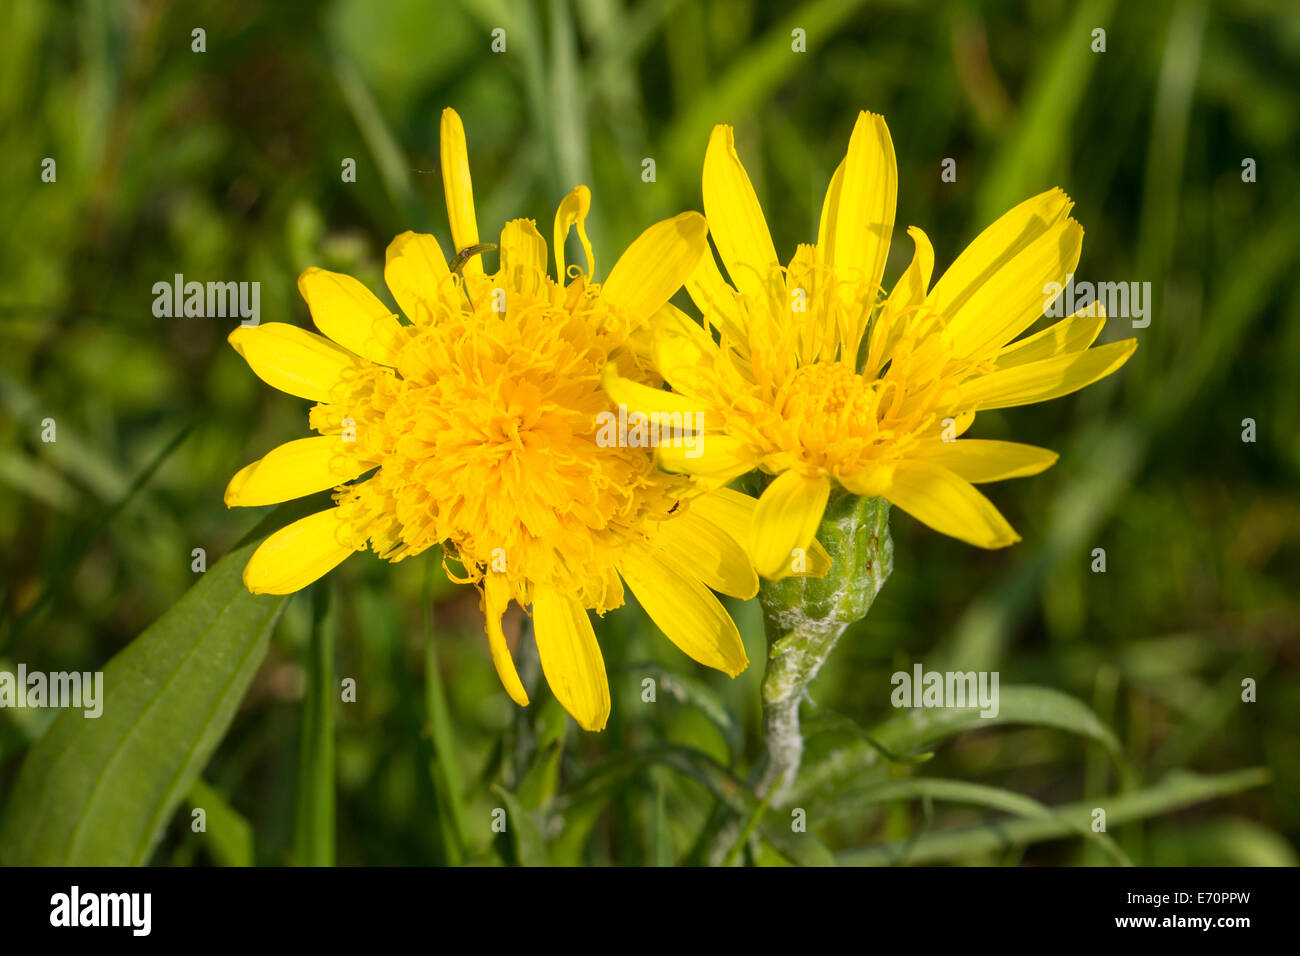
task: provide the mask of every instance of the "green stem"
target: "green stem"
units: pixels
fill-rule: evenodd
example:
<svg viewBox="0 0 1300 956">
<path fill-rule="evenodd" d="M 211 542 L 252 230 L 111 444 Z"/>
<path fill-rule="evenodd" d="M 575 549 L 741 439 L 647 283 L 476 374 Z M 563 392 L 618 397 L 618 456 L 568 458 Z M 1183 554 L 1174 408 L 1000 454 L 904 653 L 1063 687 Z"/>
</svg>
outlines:
<svg viewBox="0 0 1300 956">
<path fill-rule="evenodd" d="M 866 615 L 893 567 L 893 547 L 888 528 L 888 502 L 881 498 L 863 498 L 838 490 L 831 495 L 817 536 L 832 558 L 832 568 L 824 578 L 788 577 L 780 581 L 763 581 L 759 596 L 764 611 L 769 660 L 762 684 L 764 755 L 756 770 L 755 791 L 778 805 L 798 770 L 804 750 L 798 709 L 805 693 L 846 628 Z"/>
</svg>

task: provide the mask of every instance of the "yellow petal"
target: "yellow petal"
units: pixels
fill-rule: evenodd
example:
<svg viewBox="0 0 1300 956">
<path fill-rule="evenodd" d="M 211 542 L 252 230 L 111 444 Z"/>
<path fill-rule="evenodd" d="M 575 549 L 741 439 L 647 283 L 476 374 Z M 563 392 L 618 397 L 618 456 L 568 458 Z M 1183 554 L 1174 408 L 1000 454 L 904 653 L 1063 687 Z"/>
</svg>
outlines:
<svg viewBox="0 0 1300 956">
<path fill-rule="evenodd" d="M 948 442 L 940 440 L 918 443 L 908 454 L 911 459 L 926 461 L 944 467 L 968 482 L 977 483 L 997 481 L 1037 474 L 1052 466 L 1060 458 L 1055 452 L 1027 444 L 990 440 L 966 439 Z"/>
<path fill-rule="evenodd" d="M 953 312 L 948 313 L 948 329 L 956 355 L 980 357 L 992 354 L 1035 322 L 1042 314 L 1049 300 L 1048 283 L 1062 283 L 1076 268 L 1081 252 L 1083 229 L 1074 219 L 1068 219 L 1050 227 L 992 274 Z"/>
<path fill-rule="evenodd" d="M 685 212 L 649 227 L 632 243 L 619 259 L 601 288 L 601 297 L 621 306 L 636 318 L 647 319 L 663 306 L 695 270 L 707 247 L 707 222 L 698 212 Z"/>
<path fill-rule="evenodd" d="M 918 227 L 909 227 L 908 233 L 914 242 L 914 254 L 911 264 L 895 285 L 871 329 L 866 357 L 863 362 L 862 373 L 868 377 L 876 376 L 891 357 L 906 329 L 909 314 L 925 301 L 934 263 L 934 252 L 927 235 Z M 855 355 L 864 328 L 859 331 L 857 343 L 852 343 Z"/>
<path fill-rule="evenodd" d="M 827 223 L 829 243 L 823 251 L 826 261 L 834 265 L 837 275 L 843 278 L 855 277 L 878 288 L 884 271 L 895 219 L 897 188 L 897 165 L 892 141 L 884 118 L 876 113 L 860 112 L 853 131 L 838 188 L 838 197 Z"/>
<path fill-rule="evenodd" d="M 990 549 L 1008 546 L 1021 540 L 993 504 L 968 482 L 947 469 L 931 462 L 900 462 L 894 469 L 885 497 L 895 506 L 937 531 L 976 546 Z"/>
<path fill-rule="evenodd" d="M 331 508 L 300 519 L 273 533 L 256 549 L 245 568 L 242 579 L 252 593 L 288 594 L 300 590 L 326 574 L 357 549 L 342 543 L 340 508 Z"/>
<path fill-rule="evenodd" d="M 816 248 L 822 261 L 827 261 L 827 256 L 833 242 L 836 215 L 839 205 L 847 161 L 847 157 L 839 163 L 830 180 L 824 199 L 820 217 Z"/>
<path fill-rule="evenodd" d="M 747 337 L 745 312 L 736 297 L 736 292 L 723 278 L 711 251 L 706 251 L 695 270 L 686 281 L 687 291 L 705 319 L 741 348 L 747 349 Z"/>
<path fill-rule="evenodd" d="M 284 323 L 264 323 L 254 327 L 240 327 L 229 333 L 228 340 L 259 378 L 273 387 L 289 394 L 317 402 L 330 402 L 332 389 L 345 377 L 361 369 L 366 363 L 356 355 L 321 336 Z"/>
<path fill-rule="evenodd" d="M 734 147 L 734 132 L 731 126 L 720 125 L 713 128 L 706 154 L 703 173 L 703 197 L 706 217 L 713 240 L 735 287 L 754 302 L 766 302 L 768 281 L 779 263 L 764 216 L 751 182 Z"/>
<path fill-rule="evenodd" d="M 1000 350 L 996 358 L 998 368 L 1006 368 L 1046 359 L 1059 355 L 1078 352 L 1088 348 L 1097 338 L 1105 324 L 1105 315 L 1100 303 L 1095 303 L 1089 309 L 1081 310 L 1074 315 L 1057 322 L 1040 332 L 1016 341 Z M 1096 315 L 1084 314 L 1092 310 Z"/>
<path fill-rule="evenodd" d="M 822 544 L 814 537 L 807 550 L 805 568 L 799 571 L 793 571 L 790 576 L 795 577 L 801 577 L 822 578 L 828 573 L 832 565 L 832 560 Z"/>
<path fill-rule="evenodd" d="M 440 155 L 444 190 L 455 253 L 480 243 L 474 204 L 465 132 L 461 118 L 453 109 L 447 108 L 442 113 L 440 129 Z M 463 264 L 462 275 L 476 279 L 484 274 L 479 256 L 472 256 Z"/>
<path fill-rule="evenodd" d="M 603 574 L 603 587 L 599 599 L 598 613 L 606 610 L 621 607 L 625 601 L 624 591 L 622 581 L 614 567 L 607 567 Z"/>
<path fill-rule="evenodd" d="M 874 462 L 855 471 L 846 472 L 836 475 L 841 485 L 854 494 L 863 497 L 883 497 L 886 493 L 898 462 Z"/>
<path fill-rule="evenodd" d="M 297 286 L 308 306 L 315 324 L 330 339 L 354 353 L 382 365 L 395 366 L 404 337 L 401 325 L 385 304 L 360 282 L 351 276 L 311 267 L 300 275 Z"/>
<path fill-rule="evenodd" d="M 690 504 L 691 511 L 719 526 L 744 547 L 749 548 L 753 514 L 758 500 L 731 488 L 720 488 L 692 500 Z"/>
<path fill-rule="evenodd" d="M 959 437 L 969 430 L 975 419 L 975 412 L 967 411 L 951 416 L 946 416 L 940 419 L 928 430 L 927 437 L 950 441 Z"/>
<path fill-rule="evenodd" d="M 684 567 L 689 568 L 705 584 L 717 592 L 744 599 L 752 598 L 758 591 L 758 579 L 744 547 L 723 529 L 692 509 L 662 524 L 655 542 L 657 548 Z"/>
<path fill-rule="evenodd" d="M 1138 345 L 1136 339 L 1127 339 L 1090 349 L 999 370 L 967 381 L 959 388 L 959 403 L 966 408 L 978 410 L 1012 407 L 1045 401 L 1065 395 L 1085 387 L 1114 372 L 1126 362 Z"/>
<path fill-rule="evenodd" d="M 291 441 L 274 449 L 262 458 L 244 467 L 231 478 L 225 493 L 225 502 L 228 507 L 258 506 L 286 501 L 332 488 L 356 477 L 373 466 L 358 460 L 338 436 L 318 436 Z"/>
<path fill-rule="evenodd" d="M 670 303 L 666 303 L 653 317 L 651 352 L 656 370 L 671 384 L 680 390 L 692 390 L 684 387 L 703 376 L 705 380 L 709 378 L 717 352 L 716 344 L 704 327 Z"/>
<path fill-rule="evenodd" d="M 781 473 L 760 495 L 752 520 L 752 552 L 756 569 L 765 577 L 776 580 L 792 574 L 796 548 L 807 552 L 822 518 L 829 495 L 830 481 L 824 474 L 805 475 L 794 468 Z"/>
<path fill-rule="evenodd" d="M 717 525 L 752 554 L 753 515 L 758 503 L 757 499 L 730 488 L 719 488 L 692 500 L 690 510 Z M 814 538 L 808 549 L 806 571 L 790 573 L 796 577 L 823 577 L 831 568 L 831 560 L 823 545 Z"/>
<path fill-rule="evenodd" d="M 585 220 L 588 214 L 591 200 L 589 189 L 584 185 L 579 185 L 562 201 L 557 210 L 553 238 L 558 280 L 562 286 L 566 279 L 566 271 L 565 245 L 569 231 L 575 225 L 587 264 L 587 277 L 593 276 L 595 267 L 592 247 L 585 230 Z"/>
<path fill-rule="evenodd" d="M 501 232 L 499 282 L 504 278 L 508 288 L 515 289 L 531 295 L 537 294 L 546 278 L 547 252 L 545 241 L 538 232 L 533 220 L 519 219 L 508 222 Z"/>
<path fill-rule="evenodd" d="M 996 272 L 1050 228 L 1064 220 L 1072 207 L 1069 197 L 1060 189 L 1051 189 L 1020 204 L 1000 217 L 971 242 L 935 285 L 930 296 L 930 305 L 942 314 L 952 315 Z"/>
<path fill-rule="evenodd" d="M 918 227 L 908 227 L 907 233 L 914 241 L 914 254 L 911 263 L 906 271 L 895 285 L 888 298 L 885 310 L 895 315 L 899 314 L 924 302 L 932 275 L 934 263 L 934 253 L 932 245 L 925 232 Z"/>
<path fill-rule="evenodd" d="M 674 561 L 658 557 L 629 557 L 619 562 L 619 571 L 650 618 L 677 647 L 697 662 L 722 671 L 733 677 L 745 669 L 748 661 L 737 627 L 715 596 L 695 577 Z"/>
<path fill-rule="evenodd" d="M 610 399 L 616 404 L 626 406 L 629 411 L 650 415 L 665 414 L 694 415 L 701 412 L 699 404 L 688 397 L 645 385 L 619 375 L 616 363 L 608 362 L 603 372 L 602 385 Z M 684 421 L 699 421 L 692 418 Z"/>
<path fill-rule="evenodd" d="M 489 572 L 484 579 L 483 609 L 485 616 L 485 626 L 492 658 L 499 677 L 509 696 L 520 706 L 529 706 L 529 700 L 518 675 L 501 624 L 502 617 L 511 599 L 510 587 L 503 575 Z"/>
<path fill-rule="evenodd" d="M 454 281 L 451 276 L 441 247 L 434 236 L 406 231 L 394 238 L 387 248 L 384 275 L 385 281 L 401 309 L 413 323 L 421 324 L 434 320 L 444 309 L 459 313 L 460 306 Z"/>
<path fill-rule="evenodd" d="M 660 445 L 656 452 L 659 466 L 666 471 L 693 475 L 708 479 L 714 484 L 725 484 L 757 467 L 762 457 L 761 451 L 742 440 L 723 434 L 700 434 L 686 436 L 680 443 L 673 445 Z"/>
<path fill-rule="evenodd" d="M 606 725 L 611 705 L 605 666 L 586 609 L 571 598 L 553 589 L 539 586 L 534 590 L 533 609 L 536 641 L 543 672 L 555 696 L 584 730 L 601 731 Z"/>
</svg>

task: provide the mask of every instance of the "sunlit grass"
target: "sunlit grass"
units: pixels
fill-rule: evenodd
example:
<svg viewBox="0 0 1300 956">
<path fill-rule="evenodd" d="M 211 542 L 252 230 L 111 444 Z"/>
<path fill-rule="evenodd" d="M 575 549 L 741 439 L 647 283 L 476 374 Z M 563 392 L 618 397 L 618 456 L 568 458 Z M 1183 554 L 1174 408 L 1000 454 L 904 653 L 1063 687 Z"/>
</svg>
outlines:
<svg viewBox="0 0 1300 956">
<path fill-rule="evenodd" d="M 739 785 L 757 754 L 758 687 L 764 651 L 756 603 L 731 607 L 755 665 L 734 681 L 694 666 L 659 637 L 639 610 L 597 622 L 614 696 L 609 730 L 589 736 L 566 721 L 525 650 L 519 668 L 535 702 L 521 711 L 501 691 L 482 636 L 476 595 L 448 584 L 431 554 L 392 568 L 358 556 L 331 586 L 327 631 L 313 630 L 312 595 L 291 599 L 224 737 L 166 825 L 153 862 L 379 863 L 695 861 L 722 808 L 754 824 L 760 862 L 778 855 L 859 863 L 918 862 L 1111 862 L 1115 850 L 1139 864 L 1294 862 L 1300 826 L 1300 696 L 1295 648 L 1299 575 L 1300 298 L 1290 285 L 1300 248 L 1297 12 L 1289 5 L 1028 4 L 1011 9 L 815 0 L 771 16 L 740 0 L 588 4 L 281 3 L 262 14 L 201 4 L 208 52 L 193 54 L 186 8 L 85 3 L 74 18 L 55 2 L 19 0 L 0 9 L 0 206 L 5 284 L 0 292 L 0 523 L 5 529 L 0 671 L 21 660 L 44 670 L 100 669 L 194 585 L 191 549 L 205 548 L 210 570 L 262 517 L 226 511 L 221 490 L 235 468 L 303 430 L 304 410 L 270 397 L 225 345 L 225 320 L 153 318 L 151 285 L 172 276 L 260 282 L 263 321 L 307 322 L 294 280 L 308 264 L 350 273 L 379 291 L 386 241 L 408 227 L 444 234 L 436 125 L 443 106 L 459 109 L 474 144 L 481 225 L 528 213 L 546 227 L 557 201 L 581 180 L 597 197 L 588 226 L 604 267 L 650 222 L 701 205 L 699 171 L 711 125 L 732 122 L 779 249 L 813 238 L 815 211 L 859 108 L 886 115 L 899 150 L 899 225 L 924 224 L 944 266 L 977 230 L 1020 197 L 1061 184 L 1085 227 L 1084 278 L 1152 282 L 1156 304 L 1142 337 L 1125 375 L 1055 404 L 981 416 L 979 436 L 1042 443 L 1062 452 L 1055 470 L 996 500 L 1025 542 L 987 555 L 895 522 L 896 569 L 867 621 L 851 629 L 813 687 L 808 714 L 841 714 L 899 753 L 929 753 L 921 742 L 890 737 L 889 674 L 913 666 L 999 669 L 1003 684 L 1052 688 L 1090 710 L 1120 744 L 1051 726 L 998 726 L 936 741 L 932 760 L 891 764 L 872 743 L 827 727 L 809 740 L 809 779 L 851 763 L 830 796 L 808 805 L 810 841 L 792 841 L 785 810 L 763 814 Z M 19 768 L 48 724 L 0 710 L 0 833 L 15 808 Z M 1088 807 L 1112 799 L 1110 848 L 1036 813 L 1035 807 Z M 355 678 L 358 696 L 325 719 L 315 705 L 344 678 Z M 1005 814 L 1016 845 L 1009 850 L 980 825 Z M 208 833 L 190 830 L 189 804 L 208 803 Z M 886 280 L 899 275 L 911 247 L 896 238 Z M 1258 703 L 1240 703 L 1241 678 L 1259 681 Z M 500 835 L 491 826 L 497 807 L 520 824 Z M 507 28 L 507 53 L 490 52 L 493 27 Z M 792 28 L 807 30 L 807 53 L 790 52 Z M 1258 183 L 1241 182 L 1242 158 L 1257 160 Z M 1093 28 L 1107 29 L 1107 53 L 1090 52 Z M 39 181 L 44 157 L 57 159 L 57 182 Z M 940 181 L 943 158 L 957 159 L 957 182 Z M 57 419 L 57 443 L 40 441 L 44 418 Z M 1089 570 L 1095 547 L 1107 550 L 1106 574 Z M 1242 419 L 1257 421 L 1257 442 L 1241 442 Z M 341 181 L 343 159 L 356 159 L 357 182 Z"/>
</svg>

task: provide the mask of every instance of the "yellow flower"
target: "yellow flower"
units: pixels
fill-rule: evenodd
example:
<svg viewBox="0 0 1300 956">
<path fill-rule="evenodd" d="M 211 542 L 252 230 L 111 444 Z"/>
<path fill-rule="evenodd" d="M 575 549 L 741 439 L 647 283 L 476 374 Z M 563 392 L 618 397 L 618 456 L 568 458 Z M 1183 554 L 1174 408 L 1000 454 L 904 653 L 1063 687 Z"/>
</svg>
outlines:
<svg viewBox="0 0 1300 956">
<path fill-rule="evenodd" d="M 661 385 L 635 343 L 708 248 L 704 218 L 687 212 L 648 228 L 625 252 L 602 285 L 589 280 L 594 267 L 585 229 L 590 193 L 581 185 L 560 204 L 553 229 L 558 282 L 547 275 L 547 246 L 530 219 L 508 222 L 501 232 L 499 270 L 488 276 L 482 266 L 463 126 L 454 110 L 442 117 L 442 170 L 456 259 L 451 270 L 434 236 L 403 233 L 387 249 L 384 280 L 411 324 L 404 324 L 372 293 L 352 277 L 311 268 L 298 281 L 320 335 L 281 322 L 235 330 L 228 339 L 259 377 L 284 392 L 313 401 L 308 422 L 319 435 L 286 443 L 234 475 L 225 494 L 228 506 L 263 506 L 336 487 L 335 506 L 295 522 L 266 538 L 245 567 L 244 582 L 254 592 L 289 593 L 312 582 L 367 545 L 386 560 L 398 561 L 440 543 L 480 591 L 492 658 L 508 694 L 522 706 L 528 702 L 502 631 L 501 618 L 511 599 L 532 610 L 541 665 L 554 694 L 584 729 L 603 729 L 611 706 L 604 664 L 588 615 L 623 605 L 625 581 L 656 625 L 691 658 L 735 677 L 748 663 L 736 626 L 709 588 L 747 599 L 757 591 L 757 576 L 733 533 L 742 534 L 756 503 L 734 492 L 705 493 L 697 482 L 657 469 L 651 449 L 598 441 L 597 417 L 616 409 L 600 385 L 607 362 L 644 388 Z M 587 274 L 574 265 L 565 285 L 564 239 L 575 226 L 586 254 Z"/>
<path fill-rule="evenodd" d="M 755 193 L 734 147 L 731 127 L 714 127 L 703 171 L 703 199 L 711 235 L 730 277 L 728 285 L 710 253 L 687 282 L 688 291 L 720 340 L 695 323 L 664 324 L 652 345 L 657 366 L 677 394 L 653 397 L 611 367 L 605 381 L 612 397 L 636 407 L 704 413 L 712 430 L 702 456 L 691 460 L 672 448 L 659 451 L 662 465 L 721 485 L 757 466 L 775 477 L 760 497 L 749 542 L 758 572 L 774 579 L 789 574 L 792 550 L 809 547 L 834 484 L 858 495 L 881 496 L 935 530 L 984 548 L 1004 547 L 1020 538 L 975 484 L 1035 474 L 1055 463 L 1056 453 L 1016 442 L 960 439 L 979 411 L 1041 402 L 1083 388 L 1120 368 L 1137 346 L 1133 338 L 1089 349 L 1102 329 L 1105 315 L 1079 312 L 1032 336 L 1016 339 L 1044 313 L 1046 283 L 1064 282 L 1079 260 L 1083 229 L 1068 216 L 1072 203 L 1062 191 L 1053 189 L 1014 207 L 978 236 L 931 288 L 934 250 L 923 231 L 908 229 L 916 249 L 911 263 L 886 298 L 881 283 L 894 224 L 898 167 L 884 118 L 861 112 L 845 158 L 834 173 L 824 201 L 816 245 L 801 245 L 782 269 Z"/>
</svg>

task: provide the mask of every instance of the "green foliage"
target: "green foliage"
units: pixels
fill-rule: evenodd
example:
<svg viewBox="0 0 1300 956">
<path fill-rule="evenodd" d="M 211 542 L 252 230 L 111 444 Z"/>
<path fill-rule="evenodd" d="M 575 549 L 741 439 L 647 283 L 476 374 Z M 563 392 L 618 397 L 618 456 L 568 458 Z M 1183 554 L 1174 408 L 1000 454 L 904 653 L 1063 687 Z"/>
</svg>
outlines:
<svg viewBox="0 0 1300 956">
<path fill-rule="evenodd" d="M 206 816 L 203 832 L 205 845 L 215 863 L 222 866 L 243 867 L 252 866 L 255 861 L 254 834 L 252 824 L 241 814 L 236 811 L 220 793 L 199 778 L 191 787 L 187 804 L 196 809 L 202 809 Z"/>
<path fill-rule="evenodd" d="M 330 608 L 330 582 L 327 577 L 311 587 L 312 610 L 310 643 L 307 649 L 306 681 L 301 720 L 295 840 L 295 859 L 300 866 L 328 866 L 334 863 L 335 837 L 335 701 L 340 695 L 334 679 L 334 624 Z"/>
<path fill-rule="evenodd" d="M 230 553 L 200 579 L 179 602 L 104 667 L 102 713 L 94 719 L 75 709 L 64 710 L 29 752 L 6 808 L 0 838 L 0 859 L 7 865 L 131 865 L 146 862 L 166 823 L 222 739 L 263 658 L 285 598 L 252 595 L 242 586 L 242 568 L 262 537 L 276 526 L 268 519 L 260 533 Z M 281 520 L 295 509 L 285 505 L 274 517 Z"/>
<path fill-rule="evenodd" d="M 15 0 L 0 6 L 0 192 L 3 353 L 0 357 L 0 670 L 105 671 L 104 716 L 0 709 L 0 863 L 693 864 L 728 820 L 730 862 L 754 864 L 1101 863 L 1295 865 L 1300 825 L 1300 596 L 1300 442 L 1300 295 L 1288 281 L 1300 264 L 1299 13 L 1291 3 L 938 3 L 526 0 L 163 5 Z M 927 229 L 942 269 L 996 215 L 1023 197 L 1059 184 L 1087 230 L 1080 278 L 1152 282 L 1156 304 L 1146 330 L 1111 322 L 1106 337 L 1139 336 L 1134 361 L 1096 388 L 1046 405 L 980 415 L 973 436 L 1039 443 L 1062 453 L 1049 473 L 989 489 L 1025 541 L 1001 553 L 978 552 L 894 513 L 895 570 L 864 621 L 849 628 L 803 703 L 808 738 L 803 770 L 779 806 L 751 792 L 764 649 L 757 601 L 731 605 L 754 665 L 734 681 L 690 664 L 633 605 L 595 622 L 612 679 L 613 715 L 603 735 L 578 732 L 547 691 L 525 621 L 506 618 L 532 706 L 515 708 L 492 671 L 475 593 L 447 582 L 433 553 L 395 565 L 355 556 L 305 601 L 247 595 L 239 574 L 258 536 L 288 521 L 282 508 L 241 543 L 255 519 L 223 507 L 223 485 L 240 466 L 306 431 L 306 405 L 260 384 L 224 342 L 232 320 L 154 318 L 152 285 L 173 277 L 260 282 L 262 321 L 309 322 L 294 280 L 310 264 L 354 274 L 383 297 L 383 246 L 405 228 L 430 231 L 449 249 L 437 150 L 438 116 L 449 105 L 465 119 L 484 242 L 509 218 L 533 217 L 547 238 L 556 203 L 580 181 L 592 187 L 597 275 L 652 221 L 700 206 L 700 166 L 711 125 L 730 122 L 783 257 L 814 236 L 823 193 L 860 108 L 886 114 L 898 154 L 900 211 L 887 282 L 908 263 L 907 224 Z M 890 675 L 920 662 L 929 670 L 998 670 L 1000 715 L 892 709 Z M 191 20 L 206 24 L 207 52 L 190 51 Z M 507 29 L 507 53 L 491 53 L 489 31 Z M 190 570 L 195 547 L 214 557 L 205 573 Z M 1258 183 L 1241 181 L 1243 158 L 1257 161 Z M 57 160 L 57 182 L 40 182 L 44 158 Z M 1258 701 L 1241 702 L 1242 679 L 1258 682 Z M 792 29 L 806 30 L 807 53 L 791 52 Z M 1096 27 L 1107 29 L 1107 53 L 1089 49 Z M 956 183 L 939 179 L 942 159 L 956 159 Z M 1107 550 L 1107 573 L 1089 570 L 1096 547 Z M 1241 441 L 1242 419 L 1257 421 L 1257 442 Z M 57 442 L 41 441 L 43 419 L 57 420 Z M 356 160 L 357 182 L 341 181 L 343 159 Z"/>
</svg>

